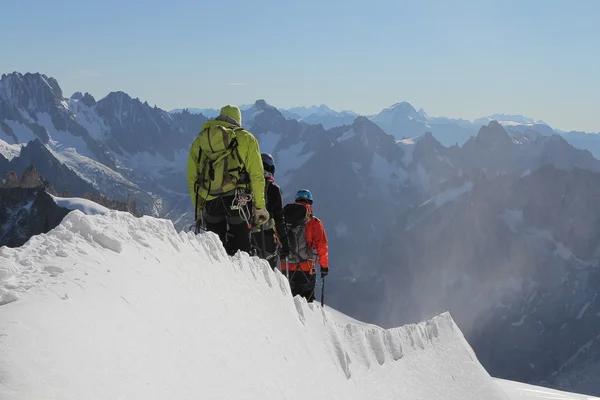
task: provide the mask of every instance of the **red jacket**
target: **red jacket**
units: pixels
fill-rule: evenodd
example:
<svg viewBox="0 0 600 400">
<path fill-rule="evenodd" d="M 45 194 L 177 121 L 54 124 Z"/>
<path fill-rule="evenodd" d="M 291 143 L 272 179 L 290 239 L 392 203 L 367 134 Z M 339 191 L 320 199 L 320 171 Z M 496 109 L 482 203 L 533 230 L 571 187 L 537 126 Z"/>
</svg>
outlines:
<svg viewBox="0 0 600 400">
<path fill-rule="evenodd" d="M 318 259 L 322 268 L 328 268 L 328 242 L 323 224 L 318 218 L 312 215 L 312 209 L 311 205 L 304 203 L 300 203 L 306 206 L 311 216 L 309 220 L 306 224 L 306 240 L 309 247 L 317 251 Z"/>
</svg>

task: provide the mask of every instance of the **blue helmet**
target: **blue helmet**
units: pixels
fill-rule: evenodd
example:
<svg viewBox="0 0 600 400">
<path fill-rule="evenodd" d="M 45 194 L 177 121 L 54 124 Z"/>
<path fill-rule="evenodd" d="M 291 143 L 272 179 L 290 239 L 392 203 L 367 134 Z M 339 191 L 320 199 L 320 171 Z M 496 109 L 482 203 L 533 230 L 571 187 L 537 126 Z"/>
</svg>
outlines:
<svg viewBox="0 0 600 400">
<path fill-rule="evenodd" d="M 273 157 L 269 154 L 266 153 L 262 153 L 261 156 L 264 170 L 265 170 L 273 174 L 275 173 L 275 166 Z"/>
<path fill-rule="evenodd" d="M 296 197 L 295 197 L 297 201 L 300 200 L 304 200 L 308 201 L 309 205 L 313 203 L 313 198 L 312 194 L 309 190 L 305 189 L 301 189 L 296 193 Z"/>
</svg>

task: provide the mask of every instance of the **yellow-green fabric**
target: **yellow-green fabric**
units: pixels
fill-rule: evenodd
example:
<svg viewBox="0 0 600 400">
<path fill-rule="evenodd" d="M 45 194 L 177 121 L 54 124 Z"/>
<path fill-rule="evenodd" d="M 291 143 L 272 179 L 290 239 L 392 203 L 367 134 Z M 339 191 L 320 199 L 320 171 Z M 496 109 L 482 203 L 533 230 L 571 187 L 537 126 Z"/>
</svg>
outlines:
<svg viewBox="0 0 600 400">
<path fill-rule="evenodd" d="M 247 174 L 242 174 L 244 167 L 236 147 L 237 139 L 237 131 L 241 131 L 242 128 L 231 129 L 220 124 L 212 124 L 207 129 L 202 131 L 198 137 L 198 145 L 200 146 L 198 162 L 202 173 L 198 174 L 195 188 L 204 199 L 208 194 L 215 196 L 222 196 L 233 192 L 240 183 L 249 183 Z"/>
<path fill-rule="evenodd" d="M 265 184 L 264 173 L 258 141 L 251 133 L 243 129 L 237 129 L 236 134 L 239 155 L 245 167 L 250 179 L 249 185 L 239 185 L 239 187 L 248 187 L 254 195 L 254 206 L 257 208 L 265 208 Z M 233 129 L 237 126 L 223 121 L 211 120 L 204 123 L 201 129 L 201 132 L 191 145 L 189 153 L 187 171 L 187 182 L 193 206 L 196 207 L 196 202 L 195 183 L 200 171 L 201 166 L 198 161 L 202 131 L 214 125 L 219 125 Z M 203 199 L 208 201 L 217 197 L 215 196 L 199 194 L 199 200 Z"/>
<path fill-rule="evenodd" d="M 239 127 L 243 126 L 242 125 L 242 115 L 240 110 L 237 106 L 231 105 L 226 105 L 221 108 L 220 113 L 221 116 L 225 116 L 231 118 L 236 121 Z"/>
</svg>

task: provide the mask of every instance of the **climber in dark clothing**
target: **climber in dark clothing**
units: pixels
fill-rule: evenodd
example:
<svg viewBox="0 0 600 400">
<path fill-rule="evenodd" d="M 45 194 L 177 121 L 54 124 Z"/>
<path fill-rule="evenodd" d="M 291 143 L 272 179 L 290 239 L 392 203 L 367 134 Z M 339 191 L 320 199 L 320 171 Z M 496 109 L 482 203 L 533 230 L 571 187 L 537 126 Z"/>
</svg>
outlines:
<svg viewBox="0 0 600 400">
<path fill-rule="evenodd" d="M 274 270 L 279 264 L 279 260 L 285 259 L 289 254 L 289 246 L 283 216 L 282 193 L 280 187 L 276 184 L 274 179 L 275 169 L 274 161 L 271 155 L 263 153 L 261 155 L 263 163 L 265 182 L 265 193 L 266 207 L 271 219 L 261 226 L 254 226 L 252 233 L 252 241 L 258 256 L 269 261 L 270 265 Z"/>
<path fill-rule="evenodd" d="M 290 249 L 283 219 L 283 203 L 281 189 L 275 182 L 275 163 L 271 154 L 261 154 L 265 177 L 265 199 L 267 203 L 267 209 L 270 217 L 268 221 L 262 225 L 253 227 L 252 232 L 252 243 L 256 250 L 258 256 L 267 260 L 274 270 L 279 264 L 279 260 L 288 256 Z"/>
</svg>

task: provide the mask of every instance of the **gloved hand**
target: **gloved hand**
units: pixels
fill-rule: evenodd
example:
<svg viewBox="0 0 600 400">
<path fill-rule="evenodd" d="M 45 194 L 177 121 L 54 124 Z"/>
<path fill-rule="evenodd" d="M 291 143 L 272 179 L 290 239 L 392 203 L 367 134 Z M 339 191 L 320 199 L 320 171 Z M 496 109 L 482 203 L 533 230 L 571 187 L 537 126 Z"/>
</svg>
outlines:
<svg viewBox="0 0 600 400">
<path fill-rule="evenodd" d="M 290 255 L 290 252 L 289 248 L 282 248 L 279 254 L 281 259 L 284 260 Z"/>
<path fill-rule="evenodd" d="M 255 223 L 259 226 L 262 225 L 268 221 L 270 216 L 267 210 L 263 208 L 259 209 L 255 209 L 254 212 L 254 219 Z"/>
<path fill-rule="evenodd" d="M 322 267 L 320 268 L 321 274 L 321 278 L 322 278 L 328 275 L 328 267 Z"/>
</svg>

